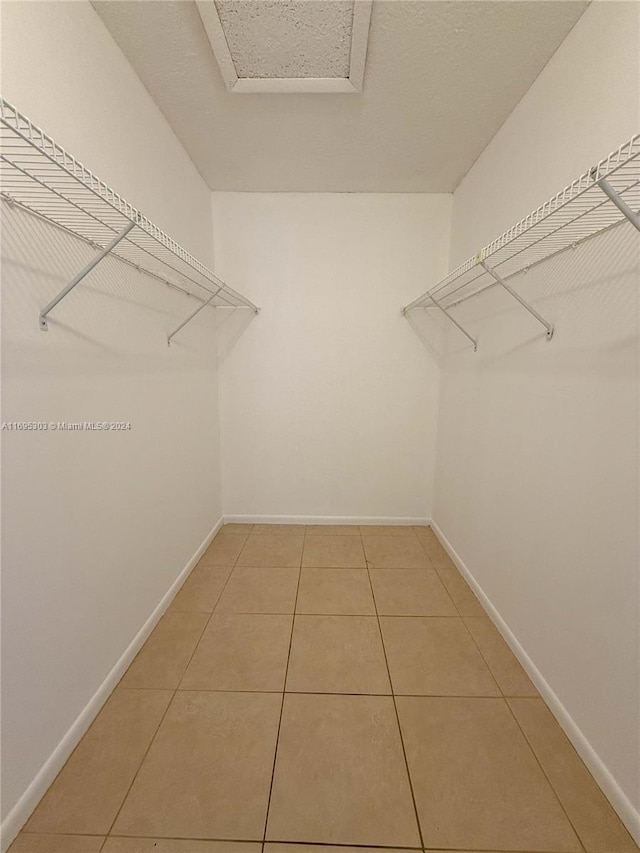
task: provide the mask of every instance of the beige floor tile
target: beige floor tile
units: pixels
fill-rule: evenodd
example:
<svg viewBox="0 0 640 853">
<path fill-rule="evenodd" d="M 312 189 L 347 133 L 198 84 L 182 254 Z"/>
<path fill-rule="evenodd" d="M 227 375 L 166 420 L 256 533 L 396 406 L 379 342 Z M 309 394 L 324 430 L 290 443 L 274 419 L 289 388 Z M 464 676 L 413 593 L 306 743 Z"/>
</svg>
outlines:
<svg viewBox="0 0 640 853">
<path fill-rule="evenodd" d="M 420 541 L 427 552 L 434 566 L 435 567 L 452 568 L 456 566 L 432 529 L 432 527 L 414 527 L 414 530 Z"/>
<path fill-rule="evenodd" d="M 319 525 L 306 525 L 306 533 L 314 535 L 351 535 L 360 536 L 360 525 Z"/>
<path fill-rule="evenodd" d="M 298 578 L 300 570 L 296 568 L 274 568 L 264 569 L 237 567 L 233 572 L 216 607 L 215 613 L 251 613 L 294 614 Z"/>
<path fill-rule="evenodd" d="M 356 696 L 287 694 L 285 697 L 266 838 L 272 840 L 354 845 L 420 846 L 419 838 L 392 698 L 381 696 Z"/>
<path fill-rule="evenodd" d="M 486 617 L 487 615 L 482 606 L 471 589 L 457 569 L 446 569 L 437 569 L 438 573 L 454 603 L 463 617 Z"/>
<path fill-rule="evenodd" d="M 517 698 L 508 701 L 523 731 L 574 826 L 586 850 L 590 853 L 637 853 L 638 848 L 578 755 L 548 708 L 541 699 Z"/>
<path fill-rule="evenodd" d="M 43 834 L 21 833 L 10 847 L 8 853 L 100 853 L 104 841 L 104 837 L 84 835 L 57 835 Z"/>
<path fill-rule="evenodd" d="M 38 806 L 25 827 L 26 832 L 104 834 L 108 832 L 129 787 L 166 710 L 172 695 L 171 691 L 157 690 L 126 690 L 116 689 Z"/>
<path fill-rule="evenodd" d="M 189 576 L 171 604 L 170 611 L 189 612 L 201 612 L 208 613 L 212 612 L 226 582 L 233 568 L 198 564 Z"/>
<path fill-rule="evenodd" d="M 260 534 L 283 535 L 288 535 L 292 534 L 303 535 L 305 534 L 305 525 L 301 524 L 253 524 L 252 535 Z"/>
<path fill-rule="evenodd" d="M 110 837 L 101 853 L 261 853 L 261 844 L 253 842 L 216 841 L 198 840 L 183 840 L 155 838 L 134 838 Z"/>
<path fill-rule="evenodd" d="M 468 698 L 399 697 L 396 701 L 425 847 L 468 850 L 506 850 L 551 851 L 555 853 L 579 853 L 580 844 L 553 791 L 503 699 Z"/>
<path fill-rule="evenodd" d="M 180 689 L 247 691 L 283 691 L 293 620 L 292 616 L 276 615 L 214 614 L 209 623 L 180 685 Z"/>
<path fill-rule="evenodd" d="M 348 568 L 365 568 L 366 566 L 361 539 L 350 535 L 331 536 L 325 535 L 307 535 L 305 542 L 302 566 L 307 567 Z"/>
<path fill-rule="evenodd" d="M 389 536 L 405 536 L 414 537 L 415 533 L 412 526 L 400 525 L 360 525 L 360 531 L 362 536 L 378 536 L 382 535 Z"/>
<path fill-rule="evenodd" d="M 304 535 L 282 534 L 276 535 L 268 534 L 249 536 L 237 560 L 237 565 L 247 567 L 300 567 Z"/>
<path fill-rule="evenodd" d="M 263 836 L 282 697 L 278 694 L 178 691 L 146 757 L 114 826 L 113 834 L 124 835 L 261 840 Z"/>
<path fill-rule="evenodd" d="M 430 563 L 434 568 L 439 569 L 441 568 L 446 569 L 458 570 L 455 564 L 449 556 L 444 550 L 439 550 L 433 551 L 425 548 Z"/>
<path fill-rule="evenodd" d="M 220 532 L 247 535 L 251 533 L 253 529 L 254 525 L 246 523 L 225 523 L 223 527 Z"/>
<path fill-rule="evenodd" d="M 352 569 L 306 568 L 301 571 L 296 612 L 306 614 L 361 615 L 375 615 L 376 612 L 368 572 L 364 569 Z"/>
<path fill-rule="evenodd" d="M 476 642 L 492 673 L 499 685 L 504 695 L 516 697 L 538 696 L 537 691 L 528 676 L 491 620 L 487 618 L 465 618 L 465 623 Z"/>
<path fill-rule="evenodd" d="M 230 566 L 234 566 L 245 543 L 249 537 L 246 535 L 242 535 L 230 533 L 219 533 L 201 558 L 199 565 Z"/>
<path fill-rule="evenodd" d="M 292 692 L 391 694 L 377 618 L 370 616 L 301 616 L 297 615 L 295 619 L 286 689 Z"/>
<path fill-rule="evenodd" d="M 381 617 L 380 622 L 393 687 L 395 694 L 445 696 L 500 696 L 500 691 L 462 620 L 458 618 L 424 617 Z"/>
<path fill-rule="evenodd" d="M 370 575 L 379 615 L 402 616 L 458 616 L 458 611 L 434 569 L 370 569 Z"/>
<path fill-rule="evenodd" d="M 431 567 L 425 552 L 417 538 L 413 536 L 363 536 L 366 558 L 370 568 L 427 568 Z"/>
<path fill-rule="evenodd" d="M 427 536 L 418 534 L 418 537 L 426 552 L 432 565 L 436 568 L 456 568 L 455 564 L 447 552 L 439 541 L 435 536 Z"/>
<path fill-rule="evenodd" d="M 168 612 L 161 619 L 128 669 L 120 683 L 121 687 L 136 688 L 176 689 L 185 671 L 209 618 L 209 613 L 195 613 Z"/>
<path fill-rule="evenodd" d="M 412 528 L 415 533 L 423 543 L 428 543 L 439 542 L 437 537 L 431 526 L 427 525 L 414 525 Z"/>
</svg>

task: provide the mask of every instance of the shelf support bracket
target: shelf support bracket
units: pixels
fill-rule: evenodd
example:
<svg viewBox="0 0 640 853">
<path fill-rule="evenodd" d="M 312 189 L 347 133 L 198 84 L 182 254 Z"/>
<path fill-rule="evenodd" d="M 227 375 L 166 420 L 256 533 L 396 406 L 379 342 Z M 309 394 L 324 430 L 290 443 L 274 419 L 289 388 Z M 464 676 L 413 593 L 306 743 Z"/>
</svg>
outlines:
<svg viewBox="0 0 640 853">
<path fill-rule="evenodd" d="M 208 300 L 204 301 L 183 321 L 168 335 L 167 344 L 170 347 L 172 338 L 191 320 L 202 310 L 212 302 L 221 290 L 219 287 L 218 289 Z"/>
<path fill-rule="evenodd" d="M 505 281 L 501 278 L 499 274 L 487 264 L 484 260 L 480 260 L 479 263 L 491 277 L 509 293 L 533 316 L 546 328 L 546 339 L 550 341 L 554 333 L 554 326 L 543 317 L 527 302 Z"/>
<path fill-rule="evenodd" d="M 433 296 L 429 294 L 429 298 L 434 304 L 472 343 L 473 345 L 474 352 L 477 351 L 477 339 L 473 338 L 461 325 L 450 313 L 447 309 L 442 306 Z"/>
<path fill-rule="evenodd" d="M 632 224 L 640 232 L 640 214 L 636 213 L 605 179 L 602 179 L 597 182 L 600 188 Z"/>
<path fill-rule="evenodd" d="M 48 328 L 47 317 L 51 310 L 74 289 L 79 282 L 110 253 L 115 246 L 137 225 L 134 221 L 128 223 L 122 231 L 118 233 L 110 243 L 103 249 L 76 275 L 72 281 L 68 284 L 40 311 L 39 318 L 39 326 L 41 331 L 47 331 Z"/>
</svg>

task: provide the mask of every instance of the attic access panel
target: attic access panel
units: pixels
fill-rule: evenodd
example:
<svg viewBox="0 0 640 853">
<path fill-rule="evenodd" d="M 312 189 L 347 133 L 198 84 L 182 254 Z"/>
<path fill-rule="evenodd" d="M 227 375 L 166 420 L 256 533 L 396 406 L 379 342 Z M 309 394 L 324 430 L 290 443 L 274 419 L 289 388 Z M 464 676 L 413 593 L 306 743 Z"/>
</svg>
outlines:
<svg viewBox="0 0 640 853">
<path fill-rule="evenodd" d="M 362 91 L 372 0 L 228 0 L 196 0 L 200 15 L 227 89 L 235 93 L 356 93 Z"/>
</svg>

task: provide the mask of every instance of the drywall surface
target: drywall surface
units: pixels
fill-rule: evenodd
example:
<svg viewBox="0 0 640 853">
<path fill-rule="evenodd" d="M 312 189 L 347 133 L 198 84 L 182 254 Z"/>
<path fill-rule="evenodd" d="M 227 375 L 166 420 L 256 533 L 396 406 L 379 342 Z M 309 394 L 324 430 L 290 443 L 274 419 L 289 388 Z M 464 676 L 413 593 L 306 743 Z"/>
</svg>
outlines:
<svg viewBox="0 0 640 853">
<path fill-rule="evenodd" d="M 545 341 L 543 328 L 506 293 L 492 290 L 456 309 L 458 318 L 480 339 L 476 355 L 455 329 L 449 332 L 441 392 L 434 519 L 507 623 L 597 755 L 598 778 L 629 824 L 639 803 L 638 604 L 638 295 L 640 235 L 627 223 L 512 280 L 512 285 L 557 327 L 552 342 Z M 593 3 L 455 193 L 451 269 L 639 130 L 638 3 Z"/>
<path fill-rule="evenodd" d="M 2 805 L 5 819 L 221 515 L 216 374 L 215 312 L 206 310 L 167 348 L 166 333 L 193 309 L 194 300 L 109 257 L 51 313 L 48 333 L 38 331 L 38 312 L 96 253 L 88 244 L 2 202 L 3 422 L 129 422 L 132 428 L 119 431 L 3 430 Z M 210 193 L 155 106 L 88 3 L 2 3 L 2 94 L 188 247 L 209 262 L 212 258 Z"/>
<path fill-rule="evenodd" d="M 638 51 L 640 4 L 634 0 L 594 0 L 456 190 L 451 241 L 451 266 L 459 264 L 512 225 L 639 131 L 640 99 L 639 95 L 640 63 Z"/>
<path fill-rule="evenodd" d="M 444 274 L 447 261 L 451 195 L 266 194 L 214 193 L 214 226 L 217 274 L 235 281 L 262 310 L 228 355 L 223 352 L 220 380 L 224 515 L 424 518 L 430 514 L 439 366 L 401 314 L 399 308 L 431 278 Z"/>
</svg>

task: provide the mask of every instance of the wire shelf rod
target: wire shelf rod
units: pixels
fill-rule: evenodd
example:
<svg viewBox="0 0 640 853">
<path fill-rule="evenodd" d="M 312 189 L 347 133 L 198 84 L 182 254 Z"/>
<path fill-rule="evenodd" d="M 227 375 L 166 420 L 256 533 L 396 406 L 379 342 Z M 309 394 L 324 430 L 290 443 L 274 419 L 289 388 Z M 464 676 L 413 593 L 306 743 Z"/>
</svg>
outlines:
<svg viewBox="0 0 640 853">
<path fill-rule="evenodd" d="M 486 246 L 482 250 L 459 266 L 423 294 L 403 308 L 403 314 L 415 308 L 453 308 L 496 285 L 502 286 L 546 327 L 548 339 L 553 336 L 553 325 L 539 314 L 506 282 L 513 276 L 628 219 L 640 231 L 640 170 L 640 133 L 629 140 Z"/>
<path fill-rule="evenodd" d="M 599 183 L 604 179 L 614 185 L 618 196 L 629 195 L 636 189 L 640 175 L 638 156 L 640 152 L 640 133 L 604 159 L 488 245 L 474 257 L 470 258 L 439 282 L 428 292 L 439 293 L 448 298 L 450 285 L 463 279 L 478 265 L 479 258 L 488 259 L 493 256 L 492 266 L 496 268 L 522 255 L 536 253 L 536 245 L 543 244 L 539 255 L 547 255 L 549 248 L 556 252 L 566 233 L 566 246 L 620 220 L 620 212 L 605 203 L 606 209 L 602 209 L 603 218 L 599 222 L 593 212 L 602 207 Z M 568 227 L 577 219 L 587 217 L 592 214 L 591 221 L 586 221 L 584 230 L 573 234 Z M 426 293 L 405 307 L 409 309 L 430 301 Z M 520 269 L 526 268 L 530 263 L 529 258 L 523 257 Z M 593 189 L 599 196 L 590 193 L 587 199 L 582 198 Z"/>
<path fill-rule="evenodd" d="M 495 270 L 502 264 L 514 259 L 524 252 L 532 250 L 538 244 L 545 240 L 550 241 L 553 235 L 575 224 L 585 216 L 590 214 L 607 204 L 607 200 L 604 199 L 593 207 L 590 207 L 582 211 L 567 223 L 561 224 L 549 234 L 541 235 L 538 239 L 516 251 L 507 258 L 500 261 L 493 266 Z M 548 248 L 544 248 L 543 257 L 534 263 L 536 263 L 546 259 L 556 254 L 565 248 L 570 248 L 576 245 L 577 240 L 568 240 L 563 241 L 563 246 L 559 249 L 548 254 Z M 448 292 L 446 296 L 450 297 L 460 289 L 464 288 L 483 275 L 482 271 L 479 271 L 477 275 L 472 279 L 459 285 Z M 438 293 L 445 285 L 437 285 L 429 292 Z M 640 180 L 633 183 L 629 189 L 634 188 L 640 184 Z M 532 267 L 533 263 L 527 263 L 522 269 Z M 588 234 L 581 241 L 595 234 Z M 570 235 L 572 232 L 570 230 L 564 233 Z M 606 226 L 603 221 L 603 227 L 608 227 Z M 519 268 L 516 272 L 521 271 Z"/>
<path fill-rule="evenodd" d="M 8 102 L 0 97 L 0 191 L 5 199 L 90 243 L 100 249 L 99 258 L 107 256 L 102 247 L 108 245 L 113 255 L 177 289 L 196 298 L 204 305 L 235 307 L 245 306 L 257 313 L 258 309 L 252 302 L 230 287 L 70 154 Z M 90 270 L 85 268 L 70 284 L 74 287 Z M 44 319 L 53 306 L 49 305 L 43 309 Z"/>
<path fill-rule="evenodd" d="M 545 261 L 555 257 L 560 254 L 571 249 L 575 249 L 584 242 L 615 227 L 620 222 L 614 222 L 595 234 L 588 235 L 568 246 L 559 249 L 550 255 L 542 257 L 527 264 L 525 268 L 521 270 L 517 270 L 503 277 L 507 281 L 516 276 L 521 272 L 527 272 Z M 498 286 L 498 282 L 493 279 L 485 283 L 471 293 L 460 297 L 454 301 L 448 304 L 449 309 L 455 308 L 485 291 Z M 426 310 L 433 310 L 433 306 L 425 305 Z M 451 291 L 450 296 L 456 291 Z"/>
<path fill-rule="evenodd" d="M 97 249 L 101 248 L 100 244 L 84 235 L 80 235 L 63 225 L 50 219 L 22 202 L 19 202 L 0 190 L 0 196 L 7 204 L 18 207 L 30 215 L 47 222 L 47 224 L 56 228 L 67 234 L 69 234 L 91 246 Z M 197 296 L 179 285 L 175 284 L 146 267 L 112 251 L 111 255 L 119 261 L 155 279 L 162 284 L 179 292 L 193 299 L 201 300 Z M 230 303 L 225 303 L 225 306 L 220 307 L 240 307 Z M 218 307 L 214 305 L 211 307 Z"/>
<path fill-rule="evenodd" d="M 116 231 L 116 227 L 109 223 L 103 222 L 99 217 L 89 210 L 84 209 L 72 199 L 68 199 L 56 190 L 48 186 L 37 178 L 26 172 L 16 164 L 11 164 L 12 166 L 39 185 L 48 190 L 56 197 L 66 204 L 70 205 L 78 210 L 82 216 L 87 216 L 96 221 L 101 227 L 106 228 L 112 231 Z M 187 275 L 165 260 L 164 264 L 175 272 L 191 281 L 195 285 L 203 289 L 208 293 L 212 293 L 211 289 L 197 281 L 192 277 Z M 57 210 L 49 206 L 55 202 L 53 200 L 38 205 L 38 211 L 47 218 L 47 211 Z M 137 248 L 153 257 L 152 253 L 147 249 L 135 243 L 132 244 Z M 219 293 L 222 288 L 222 283 L 220 283 L 215 293 Z M 0 154 L 0 160 L 7 162 L 5 156 Z M 116 241 L 113 247 L 114 248 L 120 241 Z M 132 230 L 128 229 L 127 233 Z M 41 323 L 41 328 L 44 328 Z"/>
</svg>

